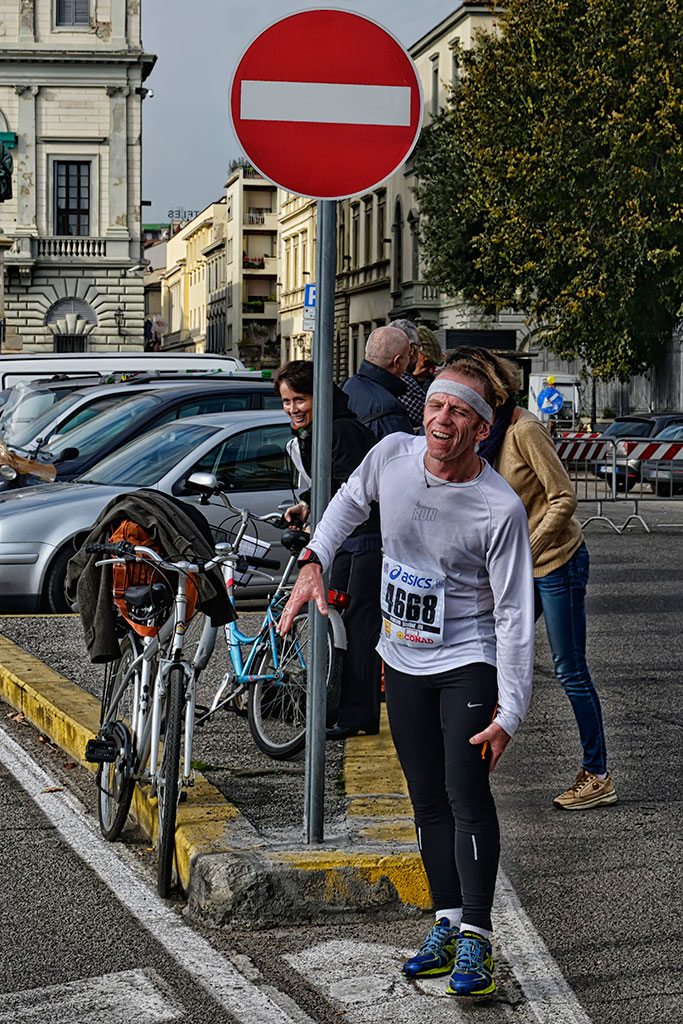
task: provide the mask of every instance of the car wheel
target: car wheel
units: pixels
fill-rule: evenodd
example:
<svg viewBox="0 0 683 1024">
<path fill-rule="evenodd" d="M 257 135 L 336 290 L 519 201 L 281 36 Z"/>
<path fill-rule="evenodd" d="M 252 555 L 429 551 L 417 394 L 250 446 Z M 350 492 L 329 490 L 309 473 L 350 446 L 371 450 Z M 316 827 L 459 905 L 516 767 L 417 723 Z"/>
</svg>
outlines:
<svg viewBox="0 0 683 1024">
<path fill-rule="evenodd" d="M 49 567 L 46 577 L 43 594 L 45 608 L 52 613 L 65 613 L 71 611 L 71 607 L 66 597 L 65 589 L 67 565 L 75 550 L 74 543 L 70 543 L 57 552 Z"/>
</svg>

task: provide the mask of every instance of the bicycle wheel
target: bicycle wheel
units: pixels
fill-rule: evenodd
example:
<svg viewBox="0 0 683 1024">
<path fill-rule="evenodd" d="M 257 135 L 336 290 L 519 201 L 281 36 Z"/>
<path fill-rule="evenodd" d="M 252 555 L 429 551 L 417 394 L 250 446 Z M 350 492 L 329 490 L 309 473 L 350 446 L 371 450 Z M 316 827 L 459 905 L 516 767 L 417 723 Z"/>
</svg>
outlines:
<svg viewBox="0 0 683 1024">
<path fill-rule="evenodd" d="M 168 897 L 171 888 L 175 843 L 175 831 L 177 810 L 179 799 L 179 776 L 181 752 L 181 740 L 185 700 L 185 676 L 181 666 L 177 665 L 170 668 L 165 701 L 165 726 L 162 752 L 158 774 L 158 854 L 157 891 L 162 898 Z"/>
<path fill-rule="evenodd" d="M 296 616 L 288 634 L 283 637 L 276 633 L 277 671 L 274 666 L 272 650 L 269 641 L 257 669 L 257 675 L 275 674 L 277 678 L 273 680 L 258 680 L 249 687 L 248 720 L 251 733 L 257 746 L 270 757 L 278 760 L 292 758 L 302 751 L 305 745 L 307 684 L 306 667 L 308 656 L 308 613 L 304 612 Z M 328 713 L 337 705 L 343 664 L 343 652 L 335 647 L 332 628 L 328 621 L 327 633 L 326 689 Z"/>
<path fill-rule="evenodd" d="M 130 723 L 132 719 L 137 669 L 130 676 L 116 703 L 110 725 L 106 731 L 115 741 L 117 750 L 116 761 L 102 763 L 98 769 L 96 777 L 99 791 L 98 814 L 101 833 L 106 840 L 114 841 L 120 836 L 128 815 L 134 788 L 134 751 L 130 731 Z M 114 671 L 111 686 L 105 688 L 102 700 L 103 718 L 112 712 L 111 698 L 116 695 L 121 684 L 138 654 L 137 646 L 129 634 L 121 642 L 122 655 Z"/>
</svg>

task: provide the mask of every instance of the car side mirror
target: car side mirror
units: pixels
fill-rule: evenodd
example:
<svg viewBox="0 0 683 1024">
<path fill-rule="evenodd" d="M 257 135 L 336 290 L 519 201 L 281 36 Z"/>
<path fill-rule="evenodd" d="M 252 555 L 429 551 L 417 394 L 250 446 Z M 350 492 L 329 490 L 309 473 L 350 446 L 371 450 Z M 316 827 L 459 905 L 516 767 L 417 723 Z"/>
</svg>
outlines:
<svg viewBox="0 0 683 1024">
<path fill-rule="evenodd" d="M 79 449 L 75 447 L 70 447 L 63 450 L 56 462 L 60 463 L 76 459 L 79 455 Z"/>
<path fill-rule="evenodd" d="M 220 489 L 218 481 L 214 474 L 199 472 L 194 472 L 186 481 L 183 488 L 184 493 L 189 494 L 200 494 L 203 503 L 207 502 L 210 496 L 217 493 Z"/>
</svg>

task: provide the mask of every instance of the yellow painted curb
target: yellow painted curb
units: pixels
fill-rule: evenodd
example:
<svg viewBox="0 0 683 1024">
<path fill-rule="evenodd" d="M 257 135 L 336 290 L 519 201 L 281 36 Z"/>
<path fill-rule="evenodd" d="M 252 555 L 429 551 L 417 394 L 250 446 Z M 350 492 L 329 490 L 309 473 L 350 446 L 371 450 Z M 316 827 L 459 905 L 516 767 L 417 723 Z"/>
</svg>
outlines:
<svg viewBox="0 0 683 1024">
<path fill-rule="evenodd" d="M 100 718 L 100 702 L 4 636 L 0 635 L 0 696 L 18 710 L 53 742 L 94 774 L 98 766 L 84 759 L 86 743 L 97 735 Z M 202 776 L 197 775 L 195 785 L 189 789 L 187 802 L 181 804 L 178 811 L 176 837 L 176 866 L 182 886 L 186 891 L 189 886 L 192 860 L 203 853 L 213 853 L 230 848 L 228 826 L 241 818 L 240 812 L 224 798 L 222 794 Z M 157 800 L 149 797 L 145 787 L 135 786 L 130 814 L 153 842 L 157 840 Z"/>
<path fill-rule="evenodd" d="M 269 853 L 269 859 L 301 872 L 325 872 L 328 902 L 342 903 L 354 876 L 359 877 L 369 886 L 377 885 L 384 877 L 393 884 L 401 902 L 426 909 L 432 905 L 425 874 L 419 853 L 393 853 L 385 855 L 374 853 L 358 853 L 338 851 L 312 851 L 303 853 Z"/>
<path fill-rule="evenodd" d="M 264 849 L 258 835 L 235 807 L 199 773 L 187 799 L 179 808 L 176 838 L 176 864 L 181 885 L 188 892 L 194 866 L 204 854 L 230 853 L 250 855 L 258 851 L 265 865 L 286 867 L 295 873 L 321 872 L 326 900 L 334 907 L 355 902 L 359 881 L 370 894 L 388 879 L 403 903 L 427 909 L 431 899 L 418 851 L 364 852 L 313 850 L 279 852 Z M 0 634 L 0 696 L 21 712 L 58 746 L 94 773 L 96 766 L 84 760 L 85 744 L 98 733 L 101 702 Z M 354 823 L 360 838 L 415 843 L 406 784 L 391 743 L 386 714 L 382 708 L 382 732 L 376 737 L 364 737 L 348 741 L 345 765 L 350 820 Z M 155 839 L 157 828 L 157 801 L 149 797 L 144 787 L 135 786 L 131 814 L 150 838 Z"/>
</svg>

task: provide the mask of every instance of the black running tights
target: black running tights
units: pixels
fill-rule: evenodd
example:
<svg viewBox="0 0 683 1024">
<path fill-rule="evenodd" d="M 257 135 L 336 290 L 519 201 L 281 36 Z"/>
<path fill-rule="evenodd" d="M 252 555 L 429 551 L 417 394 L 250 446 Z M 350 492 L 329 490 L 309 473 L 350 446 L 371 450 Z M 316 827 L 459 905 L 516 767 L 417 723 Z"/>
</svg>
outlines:
<svg viewBox="0 0 683 1024">
<path fill-rule="evenodd" d="M 497 814 L 489 783 L 488 747 L 470 745 L 469 738 L 487 727 L 495 715 L 497 696 L 496 669 L 479 662 L 434 675 L 412 676 L 385 665 L 386 701 L 392 736 L 407 781 L 414 812 L 418 841 L 435 909 L 463 907 L 463 922 L 491 929 L 491 912 L 500 848 Z"/>
</svg>

